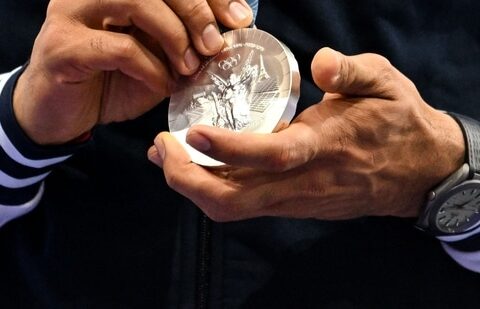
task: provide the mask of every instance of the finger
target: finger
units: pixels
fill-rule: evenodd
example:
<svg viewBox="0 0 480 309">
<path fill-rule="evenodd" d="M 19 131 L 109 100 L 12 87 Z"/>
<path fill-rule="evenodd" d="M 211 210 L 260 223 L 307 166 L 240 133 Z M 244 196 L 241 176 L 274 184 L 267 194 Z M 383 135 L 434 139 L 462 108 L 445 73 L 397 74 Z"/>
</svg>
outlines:
<svg viewBox="0 0 480 309">
<path fill-rule="evenodd" d="M 279 172 L 291 169 L 311 160 L 315 155 L 316 150 L 314 148 L 315 132 L 309 127 L 301 123 L 294 123 L 288 128 L 276 133 L 268 134 L 239 133 L 228 130 L 206 126 L 195 126 L 191 128 L 187 134 L 186 140 L 188 144 L 200 151 L 218 160 L 234 166 L 248 167 L 255 168 L 266 171 Z"/>
<path fill-rule="evenodd" d="M 160 154 L 157 147 L 154 145 L 150 147 L 147 152 L 147 156 L 150 161 L 156 165 L 161 168 L 163 167 L 163 162 L 164 154 Z"/>
<path fill-rule="evenodd" d="M 77 42 L 75 46 L 69 46 L 72 52 L 68 61 L 72 62 L 73 67 L 78 68 L 83 72 L 90 73 L 101 71 L 113 71 L 118 70 L 130 77 L 136 80 L 141 81 L 151 90 L 155 92 L 165 92 L 165 86 L 168 82 L 169 76 L 168 70 L 161 61 L 157 58 L 147 49 L 132 37 L 126 34 L 109 32 L 98 30 L 88 30 L 82 33 L 83 40 Z"/>
<path fill-rule="evenodd" d="M 198 69 L 200 62 L 197 53 L 191 44 L 187 31 L 184 25 L 177 15 L 171 9 L 167 4 L 162 1 L 143 1 L 135 7 L 138 7 L 137 14 L 132 15 L 132 19 L 135 25 L 136 25 L 151 36 L 157 39 L 164 50 L 169 59 L 180 74 L 191 74 Z M 191 1 L 184 1 L 185 4 Z"/>
<path fill-rule="evenodd" d="M 178 192 L 193 200 L 198 193 L 208 189 L 207 188 L 203 189 L 202 184 L 196 184 L 197 179 L 202 179 L 210 174 L 201 167 L 191 162 L 189 155 L 172 135 L 166 132 L 162 132 L 155 138 L 154 143 L 156 150 L 149 150 L 149 157 L 151 156 L 155 163 L 160 163 L 164 170 L 166 180 L 170 187 L 171 187 Z"/>
<path fill-rule="evenodd" d="M 221 220 L 218 205 L 222 203 L 223 199 L 224 193 L 230 190 L 224 179 L 213 174 L 196 164 L 191 162 L 190 158 L 183 148 L 173 136 L 165 132 L 161 132 L 156 138 L 154 142 L 156 150 L 149 150 L 149 154 L 152 158 L 154 163 L 159 162 L 155 155 L 159 155 L 167 183 L 174 190 L 188 198 L 203 210 L 208 216 L 217 220 Z"/>
<path fill-rule="evenodd" d="M 396 84 L 403 79 L 400 74 L 390 63 L 387 59 L 379 55 L 373 54 L 364 54 L 353 56 L 346 56 L 329 48 L 323 48 L 315 55 L 311 66 L 313 79 L 319 88 L 326 92 L 357 96 L 369 96 L 381 98 L 395 98 L 398 94 L 399 88 Z"/>
<path fill-rule="evenodd" d="M 228 28 L 234 29 L 238 28 L 247 27 L 251 25 L 253 21 L 253 14 L 252 10 L 245 0 L 240 0 L 228 1 L 226 0 L 207 0 L 214 13 L 219 22 L 223 25 Z"/>
<path fill-rule="evenodd" d="M 166 2 L 180 18 L 186 27 L 198 52 L 204 55 L 213 55 L 219 52 L 223 46 L 224 42 L 223 38 L 220 33 L 216 24 L 215 17 L 209 5 L 206 0 L 191 0 L 187 1 L 181 0 L 166 0 Z M 222 0 L 223 2 L 227 2 L 226 0 Z"/>
<path fill-rule="evenodd" d="M 101 18 L 103 28 L 107 30 L 111 28 L 110 26 L 119 27 L 135 26 L 159 42 L 173 66 L 179 73 L 185 75 L 194 73 L 201 63 L 195 50 L 191 45 L 187 30 L 181 20 L 164 1 L 140 1 L 116 0 L 114 1 L 97 1 L 98 12 L 96 12 L 97 18 Z M 182 1 L 189 4 L 189 1 Z"/>
</svg>

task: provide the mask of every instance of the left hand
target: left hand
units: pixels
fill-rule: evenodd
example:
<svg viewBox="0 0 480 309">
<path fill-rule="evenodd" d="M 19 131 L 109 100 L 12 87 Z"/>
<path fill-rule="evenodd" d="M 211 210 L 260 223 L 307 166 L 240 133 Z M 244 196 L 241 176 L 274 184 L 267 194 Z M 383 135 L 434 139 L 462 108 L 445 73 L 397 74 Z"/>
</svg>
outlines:
<svg viewBox="0 0 480 309">
<path fill-rule="evenodd" d="M 320 103 L 311 106 L 298 116 L 289 127 L 277 133 L 267 134 L 238 133 L 214 127 L 198 126 L 191 128 L 186 141 L 195 148 L 229 165 L 219 169 L 207 169 L 191 162 L 188 155 L 169 133 L 160 133 L 148 153 L 150 160 L 163 168 L 168 183 L 172 188 L 190 199 L 215 221 L 230 221 L 263 216 L 278 216 L 299 218 L 344 219 L 366 216 L 416 216 L 424 202 L 427 191 L 462 165 L 464 156 L 464 141 L 459 127 L 451 117 L 434 109 L 424 102 L 413 84 L 384 58 L 374 54 L 346 56 L 326 47 L 318 52 L 312 63 L 312 73 L 316 84 L 326 93 Z"/>
<path fill-rule="evenodd" d="M 153 108 L 170 93 L 169 86 L 177 75 L 190 75 L 197 71 L 200 64 L 199 56 L 216 55 L 225 43 L 217 28 L 216 19 L 231 29 L 249 26 L 253 20 L 252 11 L 244 0 L 231 1 L 227 0 L 143 0 L 139 1 L 125 0 L 78 0 L 74 1 L 50 0 L 45 21 L 36 39 L 28 65 L 16 84 L 13 102 L 15 117 L 25 134 L 34 142 L 41 145 L 58 145 L 71 142 L 91 131 L 96 125 L 133 119 Z"/>
</svg>

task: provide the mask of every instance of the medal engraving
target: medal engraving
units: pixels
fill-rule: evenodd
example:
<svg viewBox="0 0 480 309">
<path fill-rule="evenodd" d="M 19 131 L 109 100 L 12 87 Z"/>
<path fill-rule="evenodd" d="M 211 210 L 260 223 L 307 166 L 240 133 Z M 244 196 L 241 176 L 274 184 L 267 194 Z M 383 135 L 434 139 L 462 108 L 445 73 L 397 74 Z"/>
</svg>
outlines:
<svg viewBox="0 0 480 309">
<path fill-rule="evenodd" d="M 208 125 L 240 132 L 270 133 L 278 127 L 289 123 L 294 115 L 299 93 L 299 81 L 298 66 L 291 52 L 281 43 L 272 36 L 263 31 L 255 29 L 241 29 L 231 31 L 224 34 L 226 45 L 222 51 L 204 62 L 197 73 L 192 76 L 182 78 L 179 82 L 171 97 L 169 109 L 169 125 L 171 133 L 176 137 L 189 153 L 193 162 L 208 166 L 215 166 L 224 164 L 204 155 L 189 146 L 185 141 L 186 133 L 191 126 L 198 124 Z"/>
</svg>

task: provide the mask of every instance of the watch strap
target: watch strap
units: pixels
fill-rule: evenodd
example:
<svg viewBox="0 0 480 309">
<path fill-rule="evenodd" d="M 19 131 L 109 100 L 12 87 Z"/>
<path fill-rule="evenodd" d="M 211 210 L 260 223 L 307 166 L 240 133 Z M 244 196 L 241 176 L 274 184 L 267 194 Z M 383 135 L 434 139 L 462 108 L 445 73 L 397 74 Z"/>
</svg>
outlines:
<svg viewBox="0 0 480 309">
<path fill-rule="evenodd" d="M 477 121 L 469 117 L 455 113 L 447 113 L 458 123 L 462 130 L 465 140 L 465 144 L 466 148 L 465 150 L 466 162 L 470 167 L 470 172 L 471 174 L 469 178 L 473 177 L 473 173 L 480 173 L 480 122 Z"/>
</svg>

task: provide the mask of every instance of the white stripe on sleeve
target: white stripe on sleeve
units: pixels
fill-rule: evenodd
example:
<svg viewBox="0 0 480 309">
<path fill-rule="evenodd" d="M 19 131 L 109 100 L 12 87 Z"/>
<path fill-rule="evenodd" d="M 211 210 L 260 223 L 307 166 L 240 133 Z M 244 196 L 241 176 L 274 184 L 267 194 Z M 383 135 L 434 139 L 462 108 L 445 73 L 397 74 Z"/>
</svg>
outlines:
<svg viewBox="0 0 480 309">
<path fill-rule="evenodd" d="M 29 212 L 35 208 L 39 203 L 43 194 L 44 190 L 44 184 L 42 183 L 40 187 L 38 192 L 34 198 L 28 202 L 21 205 L 10 206 L 6 205 L 0 205 L 0 227 L 8 222 Z"/>
<path fill-rule="evenodd" d="M 7 174 L 0 170 L 0 185 L 7 188 L 13 189 L 17 189 L 26 187 L 32 185 L 41 181 L 45 179 L 50 173 L 51 172 L 49 172 L 36 176 L 22 179 L 18 179 L 11 176 Z"/>
<path fill-rule="evenodd" d="M 0 90 L 4 88 L 5 85 L 9 78 L 13 75 L 19 70 L 22 68 L 20 67 L 19 67 L 14 70 L 13 71 L 1 74 L 0 75 Z"/>
<path fill-rule="evenodd" d="M 474 272 L 480 273 L 480 251 L 470 252 L 465 252 L 459 251 L 451 247 L 446 243 L 442 242 L 442 245 L 445 251 L 459 264 L 465 268 L 470 270 Z"/>
<path fill-rule="evenodd" d="M 6 134 L 3 128 L 0 123 L 0 145 L 11 159 L 22 165 L 34 168 L 41 168 L 56 164 L 68 159 L 71 155 L 54 158 L 48 159 L 35 160 L 27 158 L 20 153 L 15 147 Z"/>
</svg>

